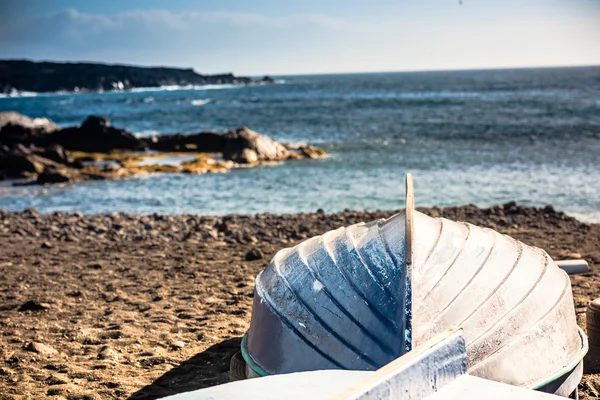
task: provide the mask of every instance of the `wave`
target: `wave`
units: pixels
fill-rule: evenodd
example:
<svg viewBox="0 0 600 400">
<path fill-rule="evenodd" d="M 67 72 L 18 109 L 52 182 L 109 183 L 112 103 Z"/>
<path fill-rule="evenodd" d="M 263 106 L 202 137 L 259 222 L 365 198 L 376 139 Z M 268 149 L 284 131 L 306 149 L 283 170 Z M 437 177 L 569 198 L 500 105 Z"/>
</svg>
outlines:
<svg viewBox="0 0 600 400">
<path fill-rule="evenodd" d="M 574 212 L 566 211 L 566 214 L 570 216 L 575 218 L 580 221 L 590 223 L 600 223 L 600 212 Z"/>
<path fill-rule="evenodd" d="M 38 93 L 34 92 L 22 91 L 12 91 L 8 94 L 0 93 L 0 98 L 9 98 L 30 97 L 34 97 L 38 96 Z"/>
<path fill-rule="evenodd" d="M 12 91 L 9 93 L 0 93 L 0 99 L 5 98 L 18 98 L 27 97 L 50 96 L 64 95 L 87 94 L 120 93 L 126 93 L 130 92 L 135 93 L 149 92 L 172 91 L 199 90 L 219 90 L 240 88 L 247 85 L 235 84 L 210 84 L 208 85 L 168 85 L 157 87 L 140 87 L 136 88 L 119 90 L 99 91 L 78 90 L 74 91 L 40 92 L 18 91 Z"/>
<path fill-rule="evenodd" d="M 196 99 L 191 101 L 191 105 L 196 106 L 202 106 L 207 104 L 211 102 L 211 100 L 209 99 Z"/>
<path fill-rule="evenodd" d="M 245 85 L 233 84 L 211 84 L 207 85 L 168 85 L 157 87 L 144 87 L 134 88 L 127 90 L 121 92 L 144 92 L 167 91 L 173 91 L 196 90 L 218 90 L 238 88 L 242 87 Z"/>
</svg>

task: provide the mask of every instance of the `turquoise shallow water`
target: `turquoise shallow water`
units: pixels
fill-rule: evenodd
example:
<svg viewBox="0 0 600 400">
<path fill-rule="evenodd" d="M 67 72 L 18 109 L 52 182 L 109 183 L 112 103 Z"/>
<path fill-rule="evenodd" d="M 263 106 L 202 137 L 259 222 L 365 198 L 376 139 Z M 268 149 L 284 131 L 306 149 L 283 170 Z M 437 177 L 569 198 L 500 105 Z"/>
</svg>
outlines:
<svg viewBox="0 0 600 400">
<path fill-rule="evenodd" d="M 411 171 L 415 175 L 418 206 L 473 204 L 484 206 L 515 200 L 526 205 L 552 205 L 582 219 L 600 222 L 600 67 L 581 68 L 335 75 L 279 77 L 278 84 L 264 86 L 144 89 L 131 92 L 38 95 L 30 97 L 0 98 L 0 110 L 14 110 L 35 117 L 47 117 L 64 126 L 80 123 L 89 113 L 108 116 L 113 124 L 143 135 L 178 132 L 190 133 L 211 129 L 228 129 L 243 125 L 282 141 L 316 143 L 331 153 L 329 159 L 295 161 L 273 166 L 232 171 L 225 174 L 191 175 L 156 175 L 109 182 L 89 182 L 61 187 L 0 187 L 0 208 L 16 210 L 34 206 L 43 212 L 61 211 L 108 212 L 227 214 L 264 212 L 281 213 L 302 211 L 356 209 L 395 209 L 402 206 L 404 172 Z"/>
</svg>

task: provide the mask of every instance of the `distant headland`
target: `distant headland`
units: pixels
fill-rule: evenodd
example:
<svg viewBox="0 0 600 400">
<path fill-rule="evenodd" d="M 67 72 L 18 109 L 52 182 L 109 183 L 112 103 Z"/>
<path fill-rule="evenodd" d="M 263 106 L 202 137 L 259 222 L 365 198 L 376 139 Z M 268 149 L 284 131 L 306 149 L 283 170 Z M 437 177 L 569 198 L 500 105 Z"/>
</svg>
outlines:
<svg viewBox="0 0 600 400">
<path fill-rule="evenodd" d="M 176 85 L 181 86 L 195 85 L 230 84 L 273 83 L 272 79 L 268 76 L 258 80 L 247 77 L 239 77 L 229 73 L 213 75 L 204 75 L 196 73 L 192 68 L 187 69 L 166 67 L 146 67 L 111 64 L 78 62 L 70 63 L 48 62 L 37 62 L 25 60 L 0 60 L 0 93 L 9 94 L 15 92 L 51 92 L 68 91 L 66 92 L 125 90 L 143 87 L 155 87 Z"/>
</svg>

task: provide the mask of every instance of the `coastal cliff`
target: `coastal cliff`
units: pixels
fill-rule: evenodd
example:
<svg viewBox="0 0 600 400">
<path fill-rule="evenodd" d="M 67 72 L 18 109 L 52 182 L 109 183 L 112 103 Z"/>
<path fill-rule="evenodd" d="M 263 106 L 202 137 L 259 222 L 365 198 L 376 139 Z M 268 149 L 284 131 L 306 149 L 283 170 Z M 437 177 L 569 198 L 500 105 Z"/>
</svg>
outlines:
<svg viewBox="0 0 600 400">
<path fill-rule="evenodd" d="M 157 87 L 171 85 L 243 84 L 258 82 L 246 77 L 237 77 L 230 73 L 215 75 L 203 75 L 196 73 L 192 68 L 186 69 L 163 67 L 144 67 L 95 63 L 73 63 L 35 62 L 24 60 L 0 60 L 0 93 L 10 93 L 16 91 L 45 92 L 68 91 L 93 91 L 124 90 L 142 87 Z M 258 81 L 268 83 L 272 82 L 272 78 L 266 77 Z"/>
</svg>

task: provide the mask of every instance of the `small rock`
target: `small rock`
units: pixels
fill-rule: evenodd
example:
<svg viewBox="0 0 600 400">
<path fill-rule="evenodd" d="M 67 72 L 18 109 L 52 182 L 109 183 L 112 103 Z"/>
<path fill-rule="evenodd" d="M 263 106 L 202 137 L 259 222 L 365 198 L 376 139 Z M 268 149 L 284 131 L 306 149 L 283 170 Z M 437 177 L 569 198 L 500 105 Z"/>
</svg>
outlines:
<svg viewBox="0 0 600 400">
<path fill-rule="evenodd" d="M 250 243 L 258 243 L 258 239 L 254 236 L 250 235 L 246 237 L 246 240 Z"/>
<path fill-rule="evenodd" d="M 69 182 L 73 179 L 73 175 L 67 168 L 46 167 L 43 172 L 39 174 L 37 178 L 36 183 L 41 184 L 48 184 Z"/>
<path fill-rule="evenodd" d="M 246 261 L 252 261 L 262 259 L 264 258 L 264 254 L 261 250 L 257 248 L 253 248 L 253 249 L 246 253 L 245 258 Z"/>
<path fill-rule="evenodd" d="M 138 310 L 141 312 L 145 312 L 151 309 L 151 306 L 148 304 L 139 304 L 138 306 Z"/>
<path fill-rule="evenodd" d="M 57 350 L 54 349 L 48 346 L 38 342 L 32 342 L 27 346 L 26 350 L 34 352 L 43 355 L 51 355 L 57 353 Z"/>
<path fill-rule="evenodd" d="M 103 346 L 100 350 L 97 357 L 102 360 L 118 360 L 119 357 L 117 352 L 113 349 L 107 346 Z"/>
<path fill-rule="evenodd" d="M 49 388 L 46 393 L 47 393 L 48 396 L 55 396 L 63 394 L 65 392 L 64 388 L 58 387 L 52 387 L 54 388 Z"/>
<path fill-rule="evenodd" d="M 307 158 L 314 159 L 323 158 L 327 156 L 327 155 L 324 150 L 321 149 L 317 147 L 309 145 L 305 145 L 305 146 L 300 147 L 300 154 L 305 157 Z"/>
<path fill-rule="evenodd" d="M 547 205 L 543 210 L 544 213 L 547 214 L 555 214 L 556 212 L 553 206 L 551 205 Z"/>
<path fill-rule="evenodd" d="M 48 379 L 47 384 L 52 386 L 57 385 L 63 385 L 69 383 L 64 379 L 60 378 L 62 377 L 55 376 L 53 376 Z"/>
<path fill-rule="evenodd" d="M 54 247 L 50 242 L 46 241 L 42 243 L 41 248 L 44 249 L 50 249 Z"/>
<path fill-rule="evenodd" d="M 176 349 L 180 349 L 184 347 L 185 345 L 186 344 L 182 341 L 175 341 L 170 344 L 170 346 L 171 348 Z"/>
<path fill-rule="evenodd" d="M 36 208 L 26 208 L 23 212 L 23 214 L 25 214 L 28 216 L 37 217 L 40 215 Z"/>
</svg>

